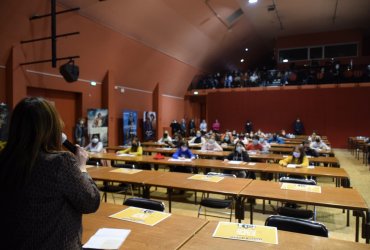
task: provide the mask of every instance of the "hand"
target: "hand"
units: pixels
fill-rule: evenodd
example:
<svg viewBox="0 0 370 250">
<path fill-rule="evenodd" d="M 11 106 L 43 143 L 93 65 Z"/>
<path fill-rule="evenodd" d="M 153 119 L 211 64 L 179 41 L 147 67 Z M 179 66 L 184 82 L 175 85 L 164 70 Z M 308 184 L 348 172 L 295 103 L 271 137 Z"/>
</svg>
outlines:
<svg viewBox="0 0 370 250">
<path fill-rule="evenodd" d="M 88 152 L 83 148 L 77 145 L 77 149 L 76 156 L 78 161 L 79 167 L 82 172 L 86 172 L 86 164 L 88 157 Z"/>
</svg>

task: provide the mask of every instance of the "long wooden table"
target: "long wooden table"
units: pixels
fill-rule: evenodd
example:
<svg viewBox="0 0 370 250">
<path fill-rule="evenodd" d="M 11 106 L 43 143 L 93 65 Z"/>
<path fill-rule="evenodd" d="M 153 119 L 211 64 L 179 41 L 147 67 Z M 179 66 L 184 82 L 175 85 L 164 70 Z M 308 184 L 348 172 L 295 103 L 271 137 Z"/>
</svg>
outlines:
<svg viewBox="0 0 370 250">
<path fill-rule="evenodd" d="M 131 249 L 135 250 L 140 249 L 178 249 L 183 245 L 197 232 L 208 223 L 206 220 L 173 214 L 169 217 L 154 226 L 150 226 L 112 218 L 109 218 L 109 216 L 126 208 L 126 206 L 102 203 L 99 209 L 96 213 L 84 215 L 83 218 L 83 229 L 82 242 L 86 243 L 89 238 L 96 233 L 97 230 L 101 228 L 109 228 L 130 229 L 131 231 L 127 238 L 120 249 Z"/>
<path fill-rule="evenodd" d="M 255 180 L 238 194 L 247 198 L 253 198 L 298 203 L 319 206 L 353 210 L 356 211 L 362 211 L 367 212 L 369 208 L 366 202 L 356 189 L 348 188 L 321 187 L 321 193 L 307 192 L 291 190 L 285 190 L 281 189 L 281 183 L 275 182 L 270 182 Z M 358 243 L 359 229 L 359 220 L 357 215 L 356 222 L 356 234 L 355 239 Z M 250 206 L 250 223 L 253 224 L 253 203 Z"/>
<path fill-rule="evenodd" d="M 244 170 L 258 172 L 290 174 L 309 176 L 319 176 L 337 178 L 338 180 L 336 183 L 338 184 L 341 178 L 349 178 L 349 177 L 345 170 L 340 168 L 327 168 L 323 167 L 307 168 L 299 168 L 293 169 L 280 166 L 278 164 L 266 163 L 253 163 L 231 164 L 220 160 L 204 159 L 195 159 L 191 161 L 169 161 L 170 157 L 166 157 L 163 159 L 154 159 L 153 156 L 148 155 L 138 156 L 120 156 L 113 153 L 97 153 L 95 154 L 90 154 L 91 158 L 119 161 L 124 161 L 129 162 L 154 164 L 159 165 L 191 167 L 196 168 L 226 170 Z M 323 157 L 327 159 L 331 157 Z"/>
<path fill-rule="evenodd" d="M 186 250 L 211 249 L 214 250 L 237 249 L 259 249 L 263 250 L 268 249 L 295 250 L 295 249 L 304 250 L 327 250 L 350 249 L 356 250 L 369 249 L 369 245 L 358 243 L 328 238 L 295 233 L 278 230 L 278 244 L 276 245 L 246 241 L 217 238 L 211 237 L 217 226 L 218 222 L 214 221 L 211 221 L 198 232 L 186 243 L 179 249 Z"/>
</svg>

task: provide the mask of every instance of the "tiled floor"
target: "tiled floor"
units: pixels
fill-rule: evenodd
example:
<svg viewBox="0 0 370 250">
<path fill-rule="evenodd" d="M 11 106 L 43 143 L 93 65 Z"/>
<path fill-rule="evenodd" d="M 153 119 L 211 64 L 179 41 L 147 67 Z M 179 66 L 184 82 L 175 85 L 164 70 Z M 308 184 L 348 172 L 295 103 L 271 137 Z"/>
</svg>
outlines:
<svg viewBox="0 0 370 250">
<path fill-rule="evenodd" d="M 342 168 L 346 170 L 350 176 L 351 180 L 351 186 L 357 189 L 361 193 L 367 204 L 370 204 L 370 194 L 369 190 L 370 176 L 369 168 L 362 164 L 362 159 L 358 160 L 346 150 L 342 149 L 333 150 L 337 158 L 338 158 Z M 344 240 L 354 241 L 355 235 L 355 218 L 350 213 L 350 227 L 346 227 L 346 215 L 341 209 L 337 209 L 321 207 L 317 207 L 317 221 L 325 224 L 329 231 L 329 237 Z M 178 195 L 173 197 L 172 208 L 172 213 L 180 214 L 195 217 L 197 216 L 198 205 L 193 204 L 195 195 L 193 192 L 186 192 L 185 195 Z M 265 207 L 268 209 L 266 214 L 262 214 L 262 200 L 257 200 L 254 216 L 254 223 L 257 224 L 263 225 L 267 217 L 272 214 L 278 203 L 273 202 Z M 166 199 L 166 190 L 161 188 L 156 189 L 152 187 L 151 192 L 152 199 L 160 199 L 168 206 Z M 333 180 L 330 178 L 318 178 L 318 184 L 334 186 Z M 122 204 L 123 196 L 115 195 L 115 204 Z M 249 212 L 246 210 L 245 219 L 244 223 L 248 223 L 249 217 Z M 108 194 L 108 202 L 113 202 L 112 196 Z M 207 217 L 207 219 L 214 220 L 224 220 L 222 219 Z M 198 192 L 198 202 L 200 198 L 200 194 Z M 360 239 L 360 242 L 364 243 L 364 239 Z"/>
</svg>

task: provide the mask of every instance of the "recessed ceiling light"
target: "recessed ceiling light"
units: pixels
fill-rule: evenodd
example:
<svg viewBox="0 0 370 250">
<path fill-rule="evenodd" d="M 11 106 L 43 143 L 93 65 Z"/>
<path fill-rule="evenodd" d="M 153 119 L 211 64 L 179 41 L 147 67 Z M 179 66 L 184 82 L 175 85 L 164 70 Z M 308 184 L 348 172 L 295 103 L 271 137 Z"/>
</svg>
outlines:
<svg viewBox="0 0 370 250">
<path fill-rule="evenodd" d="M 283 59 L 283 62 L 286 63 L 290 60 L 287 59 Z"/>
<path fill-rule="evenodd" d="M 248 51 L 250 49 L 246 48 L 245 47 L 245 51 Z"/>
<path fill-rule="evenodd" d="M 244 61 L 244 59 L 241 59 L 240 62 L 243 63 Z"/>
<path fill-rule="evenodd" d="M 259 1 L 257 0 L 249 0 L 248 2 L 251 4 L 257 3 Z"/>
</svg>

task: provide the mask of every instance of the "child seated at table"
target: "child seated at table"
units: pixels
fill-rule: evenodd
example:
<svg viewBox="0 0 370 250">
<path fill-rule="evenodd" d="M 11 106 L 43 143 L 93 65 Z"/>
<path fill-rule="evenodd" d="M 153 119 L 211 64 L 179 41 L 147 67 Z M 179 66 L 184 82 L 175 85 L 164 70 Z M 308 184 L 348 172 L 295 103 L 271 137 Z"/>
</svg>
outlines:
<svg viewBox="0 0 370 250">
<path fill-rule="evenodd" d="M 179 146 L 177 150 L 172 156 L 172 158 L 177 159 L 195 159 L 195 155 L 191 152 L 189 148 L 188 143 L 186 140 L 182 140 L 179 144 Z M 173 166 L 169 169 L 174 172 L 179 172 L 190 173 L 192 172 L 192 168 L 191 167 L 181 166 Z"/>
<path fill-rule="evenodd" d="M 249 162 L 250 158 L 245 148 L 244 142 L 238 141 L 235 145 L 234 149 L 227 157 L 224 161 L 226 163 L 229 161 L 236 161 Z M 255 173 L 250 171 L 240 170 L 225 170 L 224 173 L 228 174 L 232 174 L 236 175 L 239 178 L 250 178 L 255 179 Z"/>
<path fill-rule="evenodd" d="M 212 136 L 210 136 L 206 142 L 206 143 L 203 144 L 201 148 L 202 151 L 223 151 L 223 148 L 216 142 L 215 137 L 213 134 Z"/>
<path fill-rule="evenodd" d="M 279 164 L 283 166 L 287 166 L 289 164 L 294 164 L 298 167 L 308 167 L 309 163 L 308 159 L 305 153 L 303 146 L 296 146 L 291 156 L 286 157 L 286 158 L 279 161 Z"/>
</svg>

